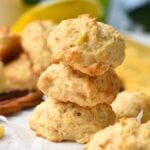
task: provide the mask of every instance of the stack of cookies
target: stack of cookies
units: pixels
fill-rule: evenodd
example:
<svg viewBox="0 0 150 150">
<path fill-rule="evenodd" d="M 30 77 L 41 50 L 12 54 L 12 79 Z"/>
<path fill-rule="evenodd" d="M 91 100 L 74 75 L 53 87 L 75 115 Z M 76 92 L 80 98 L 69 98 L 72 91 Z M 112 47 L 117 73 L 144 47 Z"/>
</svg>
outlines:
<svg viewBox="0 0 150 150">
<path fill-rule="evenodd" d="M 82 15 L 77 18 L 65 20 L 60 23 L 50 34 L 48 38 L 48 46 L 52 53 L 52 63 L 40 77 L 38 83 L 38 87 L 48 98 L 46 101 L 37 106 L 31 118 L 30 123 L 31 128 L 36 131 L 37 135 L 44 137 L 52 141 L 56 141 L 56 142 L 65 140 L 74 141 L 81 143 L 87 143 L 92 135 L 96 132 L 115 122 L 115 115 L 110 105 L 116 96 L 120 89 L 120 82 L 113 69 L 122 63 L 124 58 L 124 52 L 125 46 L 124 41 L 118 32 L 110 26 L 99 22 L 94 18 L 89 15 Z"/>
</svg>

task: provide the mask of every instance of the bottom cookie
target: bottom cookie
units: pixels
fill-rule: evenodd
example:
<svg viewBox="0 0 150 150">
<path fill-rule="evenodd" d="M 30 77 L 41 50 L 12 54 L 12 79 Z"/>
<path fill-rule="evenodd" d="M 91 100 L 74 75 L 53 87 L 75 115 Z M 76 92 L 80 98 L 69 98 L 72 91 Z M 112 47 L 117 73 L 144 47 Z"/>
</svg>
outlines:
<svg viewBox="0 0 150 150">
<path fill-rule="evenodd" d="M 1 95 L 0 96 L 1 98 L 1 96 L 4 98 L 2 99 L 0 98 L 0 110 L 0 114 L 3 115 L 14 113 L 19 111 L 25 108 L 33 107 L 34 106 L 38 104 L 42 101 L 42 98 L 43 94 L 39 91 L 28 92 L 24 91 L 25 92 L 17 92 L 19 93 L 15 96 L 14 97 L 14 93 L 6 93 L 6 95 Z"/>
<path fill-rule="evenodd" d="M 30 121 L 30 127 L 35 131 L 38 136 L 41 136 L 55 142 L 65 141 L 66 140 L 71 141 L 75 141 L 79 143 L 87 143 L 92 135 L 99 130 L 115 122 L 115 115 L 110 105 L 108 104 L 102 104 L 89 108 L 91 107 L 81 107 L 75 104 L 71 103 L 67 103 L 59 102 L 49 97 L 46 101 L 37 106 L 33 113 L 33 114 Z"/>
</svg>

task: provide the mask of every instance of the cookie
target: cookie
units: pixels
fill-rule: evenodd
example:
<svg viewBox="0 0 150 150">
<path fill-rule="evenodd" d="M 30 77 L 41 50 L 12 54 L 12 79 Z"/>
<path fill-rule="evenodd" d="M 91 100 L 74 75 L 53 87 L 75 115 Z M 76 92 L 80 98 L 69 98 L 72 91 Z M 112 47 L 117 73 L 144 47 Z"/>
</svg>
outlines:
<svg viewBox="0 0 150 150">
<path fill-rule="evenodd" d="M 24 53 L 22 53 L 18 58 L 14 60 L 9 63 L 6 64 L 4 68 L 5 82 L 5 91 L 7 92 L 17 90 L 27 90 L 31 91 L 35 89 L 36 89 L 36 85 L 38 78 L 38 76 L 34 75 L 32 69 L 32 65 L 30 60 L 28 56 Z"/>
<path fill-rule="evenodd" d="M 150 98 L 147 97 L 147 96 L 140 92 L 136 91 L 134 92 L 124 91 L 120 93 L 119 93 L 116 98 L 112 104 L 112 107 L 118 118 L 133 117 L 137 117 L 139 113 L 140 113 L 142 109 L 143 111 L 143 113 L 142 122 L 146 122 L 146 121 L 150 120 Z"/>
<path fill-rule="evenodd" d="M 2 62 L 7 62 L 14 58 L 15 57 L 22 52 L 22 49 L 20 40 L 20 36 L 16 34 L 10 32 L 9 28 L 5 26 L 1 26 L 3 27 L 0 27 L 0 60 L 4 61 Z"/>
<path fill-rule="evenodd" d="M 86 14 L 87 15 L 82 15 L 77 18 L 73 19 L 68 19 L 61 22 L 50 34 L 48 38 L 48 45 L 49 47 L 52 51 L 52 59 L 54 63 L 58 63 L 58 62 L 62 61 L 68 65 L 70 65 L 73 69 L 78 70 L 91 76 L 95 76 L 104 74 L 110 67 L 114 68 L 121 64 L 123 62 L 125 45 L 124 41 L 120 34 L 112 27 L 103 23 L 99 22 L 97 22 L 96 18 L 92 18 L 91 16 Z"/>
<path fill-rule="evenodd" d="M 94 106 L 100 103 L 110 103 L 112 102 L 119 91 L 120 86 L 120 82 L 116 74 L 111 70 L 108 71 L 104 74 L 100 76 L 93 77 L 71 69 L 69 66 L 65 66 L 65 65 L 61 63 L 62 64 L 54 64 L 50 65 L 47 69 L 40 77 L 38 83 L 38 87 L 44 94 L 52 97 L 60 101 L 67 102 L 72 102 L 84 107 L 87 106 Z"/>
<path fill-rule="evenodd" d="M 101 104 L 91 108 L 84 108 L 72 103 L 65 103 L 59 102 L 49 97 L 46 101 L 37 106 L 33 113 L 31 118 L 30 121 L 30 127 L 35 131 L 38 136 L 41 136 L 51 141 L 58 142 L 66 140 L 71 141 L 75 141 L 79 143 L 86 143 L 88 142 L 91 135 L 92 135 L 99 130 L 109 125 L 114 123 L 115 119 L 115 115 L 111 108 L 111 106 L 107 104 Z"/>
<path fill-rule="evenodd" d="M 22 92 L 18 91 L 13 95 L 13 97 L 11 93 L 5 93 L 5 97 L 4 99 L 4 94 L 0 94 L 0 115 L 7 115 L 18 112 L 23 109 L 35 106 L 40 103 L 43 99 L 42 98 L 43 94 L 39 91 L 35 91 L 29 92 L 28 91 Z"/>
<path fill-rule="evenodd" d="M 101 130 L 95 134 L 89 143 L 86 149 L 87 150 L 149 150 L 150 148 L 150 122 L 148 122 L 143 124 L 139 124 L 134 118 L 129 118 L 131 119 L 121 119 L 120 122 L 116 123 L 115 125 L 111 126 L 108 127 L 103 130 Z"/>
<path fill-rule="evenodd" d="M 48 21 L 44 20 L 46 21 L 38 20 L 40 21 L 34 21 L 25 27 L 25 28 L 22 34 L 22 45 L 25 51 L 28 53 L 33 64 L 33 69 L 36 74 L 39 74 L 49 66 L 51 59 L 51 49 L 50 51 L 47 47 L 47 38 L 49 33 L 54 29 L 56 25 L 52 22 L 47 20 Z"/>
</svg>

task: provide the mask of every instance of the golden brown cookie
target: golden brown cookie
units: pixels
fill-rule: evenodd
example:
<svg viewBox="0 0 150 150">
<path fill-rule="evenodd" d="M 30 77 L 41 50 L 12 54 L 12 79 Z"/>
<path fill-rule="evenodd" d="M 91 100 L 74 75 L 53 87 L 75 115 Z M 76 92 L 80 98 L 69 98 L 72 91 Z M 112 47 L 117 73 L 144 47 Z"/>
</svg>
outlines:
<svg viewBox="0 0 150 150">
<path fill-rule="evenodd" d="M 150 148 L 150 121 L 146 123 L 142 124 L 140 124 L 133 118 L 129 118 L 131 119 L 121 119 L 120 122 L 117 123 L 104 129 L 105 130 L 101 130 L 95 134 L 89 143 L 86 149 L 87 150 L 149 150 Z"/>
<path fill-rule="evenodd" d="M 124 91 L 120 93 L 119 93 L 116 98 L 112 104 L 112 107 L 118 118 L 133 117 L 137 117 L 139 113 L 140 113 L 142 109 L 143 111 L 143 113 L 142 122 L 146 122 L 146 121 L 150 120 L 150 98 L 147 97 L 147 96 L 140 92 L 136 91 L 134 92 Z"/>
<path fill-rule="evenodd" d="M 2 62 L 7 62 L 11 60 L 13 58 L 17 56 L 22 50 L 20 40 L 20 36 L 10 32 L 8 27 L 4 26 L 3 26 L 1 27 L 0 28 L 0 60 L 4 61 Z"/>
<path fill-rule="evenodd" d="M 94 107 L 88 108 L 90 107 L 84 108 L 72 103 L 65 103 L 59 102 L 49 97 L 46 101 L 37 106 L 33 113 L 31 118 L 30 121 L 30 127 L 35 131 L 38 136 L 41 136 L 48 139 L 49 140 L 53 141 L 58 142 L 66 140 L 71 141 L 75 141 L 79 143 L 86 143 L 88 142 L 91 135 L 92 135 L 99 130 L 109 125 L 114 123 L 115 119 L 115 115 L 111 108 L 111 106 L 107 104 L 101 104 Z"/>
<path fill-rule="evenodd" d="M 52 51 L 52 58 L 53 62 L 57 62 L 62 61 L 74 68 L 72 69 L 78 70 L 91 76 L 94 76 L 101 75 L 105 72 L 111 67 L 115 68 L 123 62 L 125 45 L 124 41 L 119 33 L 112 27 L 103 23 L 99 22 L 97 22 L 96 18 L 92 18 L 90 15 L 86 14 L 87 15 L 82 15 L 77 18 L 65 20 L 60 23 L 50 34 L 48 38 L 48 43 L 49 47 Z"/>
<path fill-rule="evenodd" d="M 16 91 L 16 94 L 15 92 L 13 96 L 12 93 L 10 93 L 0 94 L 0 115 L 6 115 L 10 114 L 15 113 L 23 109 L 35 106 L 41 102 L 42 100 L 42 96 L 43 94 L 39 91 L 34 91 L 30 92 L 26 91 L 24 92 Z"/>
<path fill-rule="evenodd" d="M 18 58 L 9 63 L 5 65 L 4 69 L 5 81 L 6 79 L 5 86 L 5 91 L 23 90 L 27 90 L 32 91 L 30 90 L 36 89 L 36 85 L 38 78 L 37 76 L 33 74 L 32 67 L 32 65 L 30 61 L 28 56 L 24 53 L 22 53 Z"/>
<path fill-rule="evenodd" d="M 107 72 L 100 76 L 93 77 L 71 69 L 69 66 L 65 66 L 64 64 L 52 64 L 52 65 L 48 67 L 46 71 L 43 73 L 39 79 L 38 84 L 39 89 L 45 94 L 54 98 L 60 101 L 66 102 L 70 102 L 75 103 L 81 106 L 94 106 L 100 103 L 110 103 L 112 102 L 119 91 L 120 86 L 120 82 L 116 74 L 111 70 L 107 71 Z"/>
<path fill-rule="evenodd" d="M 22 43 L 24 50 L 28 53 L 33 64 L 33 69 L 36 74 L 39 74 L 49 66 L 51 59 L 51 49 L 50 51 L 47 47 L 47 38 L 50 32 L 54 29 L 56 25 L 53 22 L 46 20 L 43 21 L 41 20 L 37 21 L 34 21 L 25 27 L 25 28 L 22 35 Z"/>
</svg>

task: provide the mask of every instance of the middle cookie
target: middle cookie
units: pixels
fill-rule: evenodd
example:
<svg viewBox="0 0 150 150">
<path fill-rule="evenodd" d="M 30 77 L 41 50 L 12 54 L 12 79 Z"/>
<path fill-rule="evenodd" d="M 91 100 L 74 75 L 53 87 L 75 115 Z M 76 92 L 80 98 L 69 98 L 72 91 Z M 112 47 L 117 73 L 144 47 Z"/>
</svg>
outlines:
<svg viewBox="0 0 150 150">
<path fill-rule="evenodd" d="M 66 102 L 70 102 L 75 103 L 80 106 L 89 106 L 91 107 L 101 103 L 111 103 L 114 99 L 120 88 L 120 82 L 117 76 L 113 71 L 114 70 L 109 70 L 101 76 L 97 76 L 93 77 L 71 69 L 69 66 L 65 66 L 64 64 L 52 64 L 51 66 L 47 68 L 47 70 L 43 73 L 39 79 L 38 84 L 39 89 L 45 94 L 54 98 L 60 101 Z"/>
</svg>

